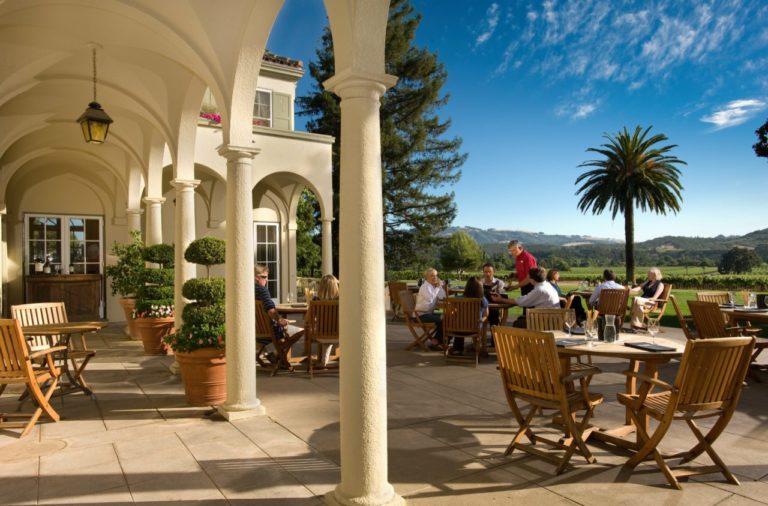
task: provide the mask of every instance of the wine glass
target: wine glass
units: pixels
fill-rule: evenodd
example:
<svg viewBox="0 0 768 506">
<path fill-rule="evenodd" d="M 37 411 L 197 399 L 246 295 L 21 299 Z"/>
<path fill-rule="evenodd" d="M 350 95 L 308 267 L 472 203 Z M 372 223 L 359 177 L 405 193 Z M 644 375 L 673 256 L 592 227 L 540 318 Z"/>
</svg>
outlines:
<svg viewBox="0 0 768 506">
<path fill-rule="evenodd" d="M 585 323 L 585 328 L 586 344 L 589 348 L 594 346 L 594 342 L 596 335 L 596 327 L 595 323 L 596 323 L 594 319 L 587 319 Z"/>
<path fill-rule="evenodd" d="M 564 324 L 568 329 L 568 336 L 570 339 L 571 335 L 571 327 L 576 324 L 575 312 L 572 310 L 568 310 L 565 314 Z"/>
<path fill-rule="evenodd" d="M 652 340 L 652 344 L 655 344 L 655 336 L 659 331 L 659 321 L 656 317 L 652 319 L 649 319 L 647 327 L 647 331 L 651 336 Z"/>
<path fill-rule="evenodd" d="M 729 304 L 732 308 L 733 307 L 735 306 L 735 297 L 733 293 L 734 292 L 728 292 L 728 296 Z"/>
<path fill-rule="evenodd" d="M 289 290 L 286 295 L 286 302 L 290 304 L 292 301 L 292 294 Z"/>
</svg>

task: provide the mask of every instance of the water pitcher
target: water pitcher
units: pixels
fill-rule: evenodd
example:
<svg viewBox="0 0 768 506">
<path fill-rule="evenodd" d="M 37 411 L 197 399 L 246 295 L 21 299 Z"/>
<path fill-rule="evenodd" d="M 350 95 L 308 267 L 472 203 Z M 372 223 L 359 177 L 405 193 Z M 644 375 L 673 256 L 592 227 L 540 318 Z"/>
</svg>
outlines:
<svg viewBox="0 0 768 506">
<path fill-rule="evenodd" d="M 604 341 L 607 343 L 611 343 L 616 341 L 617 335 L 615 325 L 615 315 L 605 315 L 605 325 L 603 333 Z"/>
</svg>

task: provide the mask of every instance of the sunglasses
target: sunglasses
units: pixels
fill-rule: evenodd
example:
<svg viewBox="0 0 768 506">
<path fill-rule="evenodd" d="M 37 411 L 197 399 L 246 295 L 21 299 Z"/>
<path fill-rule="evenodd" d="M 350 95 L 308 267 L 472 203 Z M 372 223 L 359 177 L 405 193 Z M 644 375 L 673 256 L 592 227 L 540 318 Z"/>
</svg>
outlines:
<svg viewBox="0 0 768 506">
<path fill-rule="evenodd" d="M 268 275 L 259 275 L 259 277 L 263 279 L 267 279 L 268 277 Z"/>
</svg>

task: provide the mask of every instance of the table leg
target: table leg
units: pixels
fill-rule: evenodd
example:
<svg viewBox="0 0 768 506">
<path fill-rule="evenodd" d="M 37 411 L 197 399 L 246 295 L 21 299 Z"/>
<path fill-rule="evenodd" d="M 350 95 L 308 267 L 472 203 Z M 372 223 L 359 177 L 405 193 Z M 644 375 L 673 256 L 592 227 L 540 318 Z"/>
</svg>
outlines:
<svg viewBox="0 0 768 506">
<path fill-rule="evenodd" d="M 70 350 L 71 334 L 62 334 L 61 338 L 59 342 L 66 349 L 62 350 L 60 360 L 62 361 L 61 372 L 67 377 L 70 387 L 75 390 L 79 390 L 83 391 L 87 395 L 92 397 L 93 393 L 84 383 L 73 376 L 69 366 L 69 354 Z"/>
</svg>

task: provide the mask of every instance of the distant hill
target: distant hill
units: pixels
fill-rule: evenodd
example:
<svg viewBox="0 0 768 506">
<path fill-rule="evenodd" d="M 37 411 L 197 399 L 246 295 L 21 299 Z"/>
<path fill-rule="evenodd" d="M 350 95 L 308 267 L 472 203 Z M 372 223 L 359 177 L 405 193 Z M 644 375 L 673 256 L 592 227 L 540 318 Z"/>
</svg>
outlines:
<svg viewBox="0 0 768 506">
<path fill-rule="evenodd" d="M 592 244 L 602 244 L 606 245 L 615 244 L 624 244 L 620 240 L 579 235 L 560 235 L 546 234 L 542 232 L 532 232 L 511 230 L 489 229 L 483 229 L 472 227 L 449 227 L 440 235 L 445 236 L 449 236 L 458 231 L 464 231 L 474 238 L 476 242 L 481 245 L 501 244 L 506 245 L 508 241 L 514 238 L 519 240 L 528 245 L 541 245 L 570 246 Z"/>
</svg>

